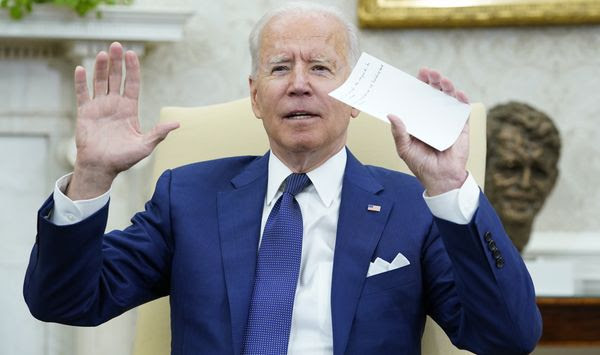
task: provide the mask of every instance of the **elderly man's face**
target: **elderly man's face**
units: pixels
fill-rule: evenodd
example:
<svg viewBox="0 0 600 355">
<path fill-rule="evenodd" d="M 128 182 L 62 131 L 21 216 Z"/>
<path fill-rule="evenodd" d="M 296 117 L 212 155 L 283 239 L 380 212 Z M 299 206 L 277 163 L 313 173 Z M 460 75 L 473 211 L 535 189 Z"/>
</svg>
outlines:
<svg viewBox="0 0 600 355">
<path fill-rule="evenodd" d="M 357 115 L 358 111 L 328 96 L 329 92 L 341 85 L 351 71 L 346 59 L 347 49 L 346 33 L 340 23 L 329 16 L 301 14 L 276 17 L 267 24 L 262 33 L 258 70 L 254 78 L 249 79 L 253 110 L 256 116 L 262 119 L 274 152 L 296 153 L 315 152 L 327 155 L 333 154 L 343 147 L 350 118 Z"/>
<path fill-rule="evenodd" d="M 557 177 L 557 157 L 547 149 L 539 142 L 531 141 L 520 128 L 506 124 L 500 131 L 497 137 L 498 141 L 495 154 L 490 157 L 487 165 L 488 172 L 486 185 L 489 196 L 505 223 L 530 223 L 541 208 L 547 196 L 552 189 Z"/>
</svg>

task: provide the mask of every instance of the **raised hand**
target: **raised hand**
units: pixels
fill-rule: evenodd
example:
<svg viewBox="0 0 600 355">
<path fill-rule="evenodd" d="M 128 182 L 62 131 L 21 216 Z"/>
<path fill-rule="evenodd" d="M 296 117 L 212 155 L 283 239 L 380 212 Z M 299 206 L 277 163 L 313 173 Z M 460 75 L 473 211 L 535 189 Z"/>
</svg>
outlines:
<svg viewBox="0 0 600 355">
<path fill-rule="evenodd" d="M 142 134 L 138 114 L 138 101 L 140 86 L 140 65 L 136 54 L 128 50 L 124 56 L 121 44 L 114 42 L 110 47 L 108 53 L 101 51 L 96 58 L 93 83 L 93 98 L 89 97 L 85 69 L 79 65 L 75 70 L 74 77 L 75 92 L 77 101 L 76 141 L 77 153 L 73 175 L 66 194 L 73 200 L 93 198 L 107 191 L 117 174 L 128 169 L 150 154 L 159 142 L 163 140 L 171 130 L 178 128 L 178 123 L 157 124 L 150 132 Z M 125 60 L 126 75 L 121 93 L 123 56 Z"/>
<path fill-rule="evenodd" d="M 387 116 L 391 123 L 392 132 L 398 154 L 425 187 L 427 195 L 433 196 L 461 187 L 467 177 L 466 164 L 469 153 L 469 127 L 468 120 L 456 142 L 449 148 L 441 152 L 433 148 L 419 140 L 409 135 L 404 124 L 399 117 L 391 114 Z M 468 103 L 468 98 L 463 92 L 455 90 L 454 86 L 450 80 L 442 76 L 438 71 L 423 68 L 419 71 L 418 78 L 433 87 L 447 94 L 456 98 L 461 102 Z"/>
</svg>

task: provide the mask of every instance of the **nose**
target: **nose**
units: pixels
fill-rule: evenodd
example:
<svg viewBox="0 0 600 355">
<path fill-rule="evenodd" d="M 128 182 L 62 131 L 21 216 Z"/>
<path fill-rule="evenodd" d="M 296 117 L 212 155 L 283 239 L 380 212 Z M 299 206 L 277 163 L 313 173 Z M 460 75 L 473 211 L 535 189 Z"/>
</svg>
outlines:
<svg viewBox="0 0 600 355">
<path fill-rule="evenodd" d="M 528 188 L 530 186 L 531 180 L 531 169 L 529 166 L 525 166 L 523 169 L 523 171 L 520 179 L 520 183 L 519 185 L 524 188 Z"/>
<path fill-rule="evenodd" d="M 308 75 L 306 72 L 304 67 L 300 65 L 296 65 L 290 76 L 290 81 L 288 91 L 288 95 L 293 96 L 308 96 L 312 95 L 312 90 L 310 80 Z"/>
</svg>

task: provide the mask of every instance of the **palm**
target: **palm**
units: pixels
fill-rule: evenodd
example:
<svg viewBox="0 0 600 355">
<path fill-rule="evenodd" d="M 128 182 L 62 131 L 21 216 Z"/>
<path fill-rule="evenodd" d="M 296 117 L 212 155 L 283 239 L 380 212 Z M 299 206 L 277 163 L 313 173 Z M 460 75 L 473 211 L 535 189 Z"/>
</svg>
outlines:
<svg viewBox="0 0 600 355">
<path fill-rule="evenodd" d="M 454 145 L 446 150 L 440 152 L 412 136 L 407 143 L 397 145 L 398 152 L 417 177 L 422 181 L 425 186 L 431 186 L 434 181 L 445 180 L 447 181 L 453 179 L 455 174 L 464 171 L 468 157 L 469 145 L 469 127 L 467 123 Z"/>
<path fill-rule="evenodd" d="M 140 132 L 137 114 L 137 100 L 111 94 L 97 97 L 84 104 L 78 108 L 78 116 L 76 136 L 76 141 L 78 156 L 82 163 L 95 164 L 105 166 L 111 170 L 118 171 L 124 171 L 149 154 L 148 146 L 143 141 L 143 136 Z"/>
<path fill-rule="evenodd" d="M 159 125 L 146 135 L 141 133 L 138 115 L 139 79 L 139 61 L 133 52 L 125 53 L 126 73 L 123 92 L 121 94 L 123 52 L 121 45 L 116 43 L 110 46 L 109 56 L 102 52 L 97 56 L 93 82 L 94 92 L 94 97 L 90 99 L 87 90 L 87 85 L 84 68 L 78 67 L 75 72 L 75 86 L 78 106 L 77 113 L 76 141 L 77 149 L 77 167 L 99 170 L 107 174 L 115 175 L 122 171 L 126 170 L 151 153 L 154 148 L 171 130 L 176 128 L 177 124 Z"/>
</svg>

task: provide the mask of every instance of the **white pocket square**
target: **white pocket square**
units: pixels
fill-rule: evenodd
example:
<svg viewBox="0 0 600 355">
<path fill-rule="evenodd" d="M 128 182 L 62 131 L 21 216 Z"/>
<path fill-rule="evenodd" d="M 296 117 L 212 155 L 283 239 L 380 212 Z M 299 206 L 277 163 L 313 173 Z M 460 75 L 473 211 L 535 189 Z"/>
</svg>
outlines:
<svg viewBox="0 0 600 355">
<path fill-rule="evenodd" d="M 390 263 L 378 257 L 372 262 L 371 262 L 368 270 L 367 277 L 373 276 L 381 273 L 391 271 L 411 264 L 409 261 L 402 253 L 398 253 L 394 260 Z"/>
</svg>

